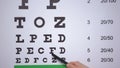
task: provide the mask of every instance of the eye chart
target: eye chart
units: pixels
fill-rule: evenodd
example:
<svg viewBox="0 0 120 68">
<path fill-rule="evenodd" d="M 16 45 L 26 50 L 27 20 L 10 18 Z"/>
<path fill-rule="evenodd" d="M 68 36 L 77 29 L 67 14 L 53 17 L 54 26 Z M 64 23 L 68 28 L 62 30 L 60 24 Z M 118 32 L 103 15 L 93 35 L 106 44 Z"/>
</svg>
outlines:
<svg viewBox="0 0 120 68">
<path fill-rule="evenodd" d="M 0 68 L 66 68 L 66 65 L 60 62 L 50 54 L 54 53 L 59 56 L 64 60 L 68 62 L 73 61 L 78 61 L 84 64 L 90 68 L 119 68 L 120 66 L 120 0 L 0 0 Z"/>
</svg>

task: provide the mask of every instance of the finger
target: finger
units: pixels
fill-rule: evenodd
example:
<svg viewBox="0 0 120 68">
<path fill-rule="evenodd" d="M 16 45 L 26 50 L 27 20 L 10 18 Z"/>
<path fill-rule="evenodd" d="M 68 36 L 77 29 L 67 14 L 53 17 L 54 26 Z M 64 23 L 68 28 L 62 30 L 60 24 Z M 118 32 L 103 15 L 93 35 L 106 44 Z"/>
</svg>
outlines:
<svg viewBox="0 0 120 68">
<path fill-rule="evenodd" d="M 67 66 L 67 68 L 75 68 L 75 67 L 72 63 L 68 63 Z"/>
<path fill-rule="evenodd" d="M 77 68 L 78 66 L 82 68 L 89 68 L 87 66 L 83 64 L 78 61 L 77 61 L 73 63 Z"/>
</svg>

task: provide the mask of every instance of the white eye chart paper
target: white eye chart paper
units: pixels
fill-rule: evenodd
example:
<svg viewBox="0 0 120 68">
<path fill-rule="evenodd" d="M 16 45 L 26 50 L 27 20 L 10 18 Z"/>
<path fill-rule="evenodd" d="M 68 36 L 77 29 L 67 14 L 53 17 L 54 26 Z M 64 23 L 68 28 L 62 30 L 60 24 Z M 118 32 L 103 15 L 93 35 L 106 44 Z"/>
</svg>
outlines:
<svg viewBox="0 0 120 68">
<path fill-rule="evenodd" d="M 120 66 L 120 12 L 120 0 L 0 0 L 0 68 L 66 68 L 66 65 L 62 63 L 52 56 L 51 53 L 53 52 L 64 60 L 68 62 L 74 61 L 78 61 L 82 63 L 90 68 L 119 68 Z"/>
</svg>

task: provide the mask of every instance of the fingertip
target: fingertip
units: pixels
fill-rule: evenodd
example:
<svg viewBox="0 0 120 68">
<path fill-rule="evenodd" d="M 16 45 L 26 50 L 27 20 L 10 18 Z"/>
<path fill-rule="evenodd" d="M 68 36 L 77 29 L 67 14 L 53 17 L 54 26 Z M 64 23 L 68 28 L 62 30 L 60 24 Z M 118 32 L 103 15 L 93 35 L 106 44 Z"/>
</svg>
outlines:
<svg viewBox="0 0 120 68">
<path fill-rule="evenodd" d="M 66 64 L 67 68 L 75 68 L 73 64 L 72 63 L 71 61 L 69 64 L 68 62 L 67 66 Z"/>
<path fill-rule="evenodd" d="M 69 65 L 69 63 L 65 65 L 68 67 Z"/>
<path fill-rule="evenodd" d="M 71 63 L 69 63 L 65 66 L 67 66 L 67 68 L 69 68 Z"/>
</svg>

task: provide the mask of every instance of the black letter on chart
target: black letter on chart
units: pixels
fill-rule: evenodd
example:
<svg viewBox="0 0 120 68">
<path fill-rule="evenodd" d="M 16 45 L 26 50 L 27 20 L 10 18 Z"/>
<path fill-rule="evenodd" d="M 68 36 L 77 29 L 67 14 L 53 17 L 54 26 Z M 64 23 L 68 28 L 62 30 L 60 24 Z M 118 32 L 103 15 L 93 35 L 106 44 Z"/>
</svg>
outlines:
<svg viewBox="0 0 120 68">
<path fill-rule="evenodd" d="M 25 22 L 25 17 L 15 17 L 14 20 L 15 22 L 19 21 L 18 22 L 17 28 L 23 28 L 22 21 Z"/>
<path fill-rule="evenodd" d="M 56 3 L 60 1 L 61 0 L 50 0 L 50 5 L 47 6 L 47 9 L 56 9 L 56 6 L 52 4 L 55 3 Z"/>
<path fill-rule="evenodd" d="M 34 63 L 37 63 L 37 60 L 39 60 L 39 58 L 34 58 Z"/>
<path fill-rule="evenodd" d="M 46 63 L 47 62 L 47 58 L 43 58 L 43 62 Z"/>
<path fill-rule="evenodd" d="M 27 55 L 28 54 L 33 54 L 34 52 L 33 53 L 33 48 L 31 47 L 26 48 L 28 49 Z"/>
<path fill-rule="evenodd" d="M 30 43 L 34 43 L 35 41 L 36 38 L 37 40 L 37 35 L 35 34 L 30 34 L 31 38 L 31 39 Z"/>
<path fill-rule="evenodd" d="M 38 53 L 43 54 L 44 52 L 44 48 L 40 47 L 38 50 Z"/>
<path fill-rule="evenodd" d="M 29 61 L 29 58 L 25 58 L 25 63 L 29 63 L 30 59 Z"/>
<path fill-rule="evenodd" d="M 64 34 L 58 34 L 59 38 L 58 42 L 64 42 L 66 38 Z"/>
<path fill-rule="evenodd" d="M 51 34 L 44 34 L 45 38 L 44 42 L 52 42 L 52 38 L 51 40 L 52 36 Z"/>
<path fill-rule="evenodd" d="M 17 51 L 16 54 L 20 54 L 20 53 L 22 50 L 22 48 L 18 48 L 20 47 L 16 48 Z"/>
<path fill-rule="evenodd" d="M 16 43 L 24 43 L 24 39 L 20 39 L 21 35 L 19 34 L 16 35 L 17 38 Z"/>
<path fill-rule="evenodd" d="M 60 51 L 61 49 L 60 54 L 64 54 L 66 51 L 67 50 L 63 47 L 60 47 Z"/>
<path fill-rule="evenodd" d="M 28 9 L 28 6 L 25 5 L 25 3 L 28 3 L 28 0 L 22 0 L 22 5 L 19 6 L 19 9 Z"/>
<path fill-rule="evenodd" d="M 65 20 L 65 17 L 55 17 L 54 21 L 57 22 L 54 27 L 57 28 L 65 28 L 65 23 L 62 22 Z"/>
<path fill-rule="evenodd" d="M 50 51 L 50 54 L 54 52 L 56 49 L 56 47 L 49 47 Z"/>
<path fill-rule="evenodd" d="M 43 27 L 45 25 L 45 21 L 44 18 L 40 17 L 37 17 L 34 21 L 34 25 L 39 28 Z"/>
<path fill-rule="evenodd" d="M 16 63 L 21 63 L 21 58 L 16 58 Z"/>
</svg>

